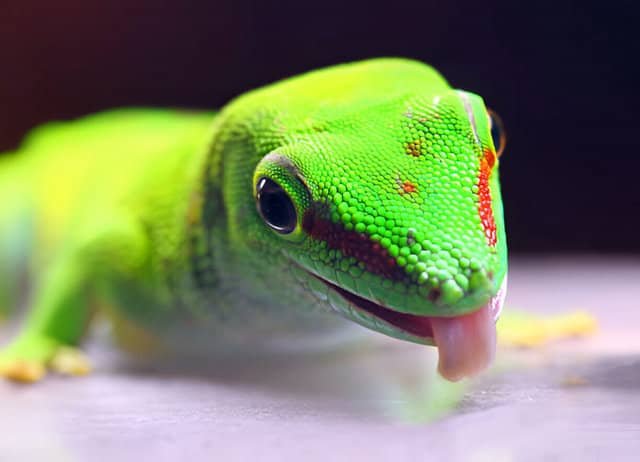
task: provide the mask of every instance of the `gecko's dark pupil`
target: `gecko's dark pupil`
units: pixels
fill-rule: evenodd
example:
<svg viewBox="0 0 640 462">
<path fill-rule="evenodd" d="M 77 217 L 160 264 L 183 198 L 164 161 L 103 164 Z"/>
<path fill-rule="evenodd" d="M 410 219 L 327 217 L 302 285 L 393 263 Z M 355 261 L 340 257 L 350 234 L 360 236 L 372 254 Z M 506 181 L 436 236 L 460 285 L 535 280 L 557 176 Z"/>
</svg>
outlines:
<svg viewBox="0 0 640 462">
<path fill-rule="evenodd" d="M 497 155 L 500 156 L 504 150 L 506 138 L 502 122 L 499 116 L 493 111 L 489 110 L 489 114 L 491 126 L 491 130 L 490 130 L 492 139 Z"/>
<path fill-rule="evenodd" d="M 266 224 L 276 231 L 282 234 L 288 234 L 295 230 L 297 222 L 296 210 L 291 199 L 281 186 L 269 178 L 262 178 L 258 181 L 257 188 L 257 201 L 259 211 Z"/>
<path fill-rule="evenodd" d="M 501 144 L 502 140 L 501 138 L 502 134 L 501 131 L 501 127 L 494 121 L 492 124 L 491 130 L 491 134 L 496 152 L 500 152 L 502 147 Z"/>
</svg>

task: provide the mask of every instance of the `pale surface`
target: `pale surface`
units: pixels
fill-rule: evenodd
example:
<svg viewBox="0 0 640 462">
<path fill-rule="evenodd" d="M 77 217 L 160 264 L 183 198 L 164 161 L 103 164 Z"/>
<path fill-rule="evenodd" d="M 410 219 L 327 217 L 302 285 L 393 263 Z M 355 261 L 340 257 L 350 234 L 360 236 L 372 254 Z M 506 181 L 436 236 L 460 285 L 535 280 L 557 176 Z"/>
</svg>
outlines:
<svg viewBox="0 0 640 462">
<path fill-rule="evenodd" d="M 473 461 L 548 460 L 636 460 L 640 450 L 640 259 L 616 260 L 585 259 L 569 261 L 541 260 L 513 262 L 507 306 L 539 312 L 565 311 L 580 308 L 597 315 L 602 333 L 588 340 L 573 340 L 531 351 L 500 351 L 493 370 L 467 385 L 449 386 L 431 379 L 435 363 L 434 349 L 374 338 L 363 347 L 346 352 L 275 360 L 269 363 L 246 362 L 241 367 L 208 366 L 196 373 L 185 365 L 170 367 L 124 365 L 99 342 L 90 349 L 98 371 L 86 379 L 50 378 L 36 386 L 18 386 L 0 382 L 0 461 L 27 460 L 67 461 L 210 460 L 357 460 L 469 460 Z"/>
</svg>

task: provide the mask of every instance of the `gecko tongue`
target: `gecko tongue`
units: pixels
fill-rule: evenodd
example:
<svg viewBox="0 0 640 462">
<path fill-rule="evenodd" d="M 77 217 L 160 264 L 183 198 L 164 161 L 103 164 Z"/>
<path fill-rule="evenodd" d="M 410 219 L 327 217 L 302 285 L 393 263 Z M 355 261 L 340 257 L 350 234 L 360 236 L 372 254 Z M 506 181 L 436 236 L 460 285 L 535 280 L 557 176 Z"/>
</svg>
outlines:
<svg viewBox="0 0 640 462">
<path fill-rule="evenodd" d="M 326 284 L 345 298 L 353 306 L 374 316 L 402 331 L 422 339 L 433 339 L 439 351 L 439 372 L 446 379 L 456 381 L 468 376 L 472 376 L 486 368 L 492 361 L 495 354 L 496 344 L 496 328 L 495 323 L 501 311 L 506 294 L 507 280 L 506 275 L 498 292 L 485 306 L 469 314 L 452 317 L 436 317 L 403 313 L 389 309 L 369 300 L 356 295 L 334 284 L 323 280 Z"/>
<path fill-rule="evenodd" d="M 430 319 L 432 328 L 434 341 L 439 351 L 439 362 L 438 369 L 441 375 L 448 380 L 455 381 L 475 374 L 486 368 L 492 361 L 495 353 L 496 345 L 496 329 L 492 304 L 490 303 L 480 309 L 467 315 L 448 318 L 442 317 L 434 317 Z"/>
</svg>

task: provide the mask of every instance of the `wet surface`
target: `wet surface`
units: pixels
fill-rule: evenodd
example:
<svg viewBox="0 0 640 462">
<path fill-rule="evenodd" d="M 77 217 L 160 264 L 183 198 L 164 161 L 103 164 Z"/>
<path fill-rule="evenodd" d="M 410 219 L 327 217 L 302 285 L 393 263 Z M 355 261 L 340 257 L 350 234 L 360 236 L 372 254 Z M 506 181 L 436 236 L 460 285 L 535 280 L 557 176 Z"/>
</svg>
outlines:
<svg viewBox="0 0 640 462">
<path fill-rule="evenodd" d="M 246 460 L 250 457 L 262 460 L 469 460 L 473 461 L 548 460 L 636 460 L 640 449 L 640 260 L 539 260 L 513 262 L 507 306 L 534 312 L 562 312 L 580 308 L 596 315 L 602 330 L 593 338 L 569 340 L 530 350 L 499 349 L 497 360 L 491 371 L 472 381 L 450 385 L 433 375 L 437 359 L 433 349 L 372 336 L 363 345 L 338 352 L 261 360 L 247 359 L 240 364 L 222 364 L 194 367 L 188 364 L 138 365 L 126 362 L 96 341 L 89 349 L 98 371 L 84 379 L 49 378 L 36 386 L 18 386 L 0 382 L 0 461 L 27 460 L 67 461 L 158 460 Z"/>
</svg>

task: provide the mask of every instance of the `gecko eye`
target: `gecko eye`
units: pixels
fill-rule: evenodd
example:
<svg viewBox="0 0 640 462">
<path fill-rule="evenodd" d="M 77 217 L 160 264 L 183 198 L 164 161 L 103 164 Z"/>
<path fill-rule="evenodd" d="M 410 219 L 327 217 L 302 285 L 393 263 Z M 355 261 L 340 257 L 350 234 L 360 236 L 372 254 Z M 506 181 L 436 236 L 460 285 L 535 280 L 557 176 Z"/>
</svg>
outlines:
<svg viewBox="0 0 640 462">
<path fill-rule="evenodd" d="M 258 180 L 256 187 L 256 196 L 259 212 L 266 224 L 280 234 L 290 234 L 295 230 L 297 223 L 297 215 L 296 210 L 291 198 L 279 184 L 269 178 L 263 177 Z"/>
<path fill-rule="evenodd" d="M 498 114 L 491 110 L 488 110 L 491 135 L 496 152 L 496 154 L 499 158 L 501 156 L 504 150 L 506 143 L 506 133 L 503 126 L 502 121 Z"/>
</svg>

